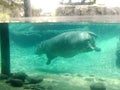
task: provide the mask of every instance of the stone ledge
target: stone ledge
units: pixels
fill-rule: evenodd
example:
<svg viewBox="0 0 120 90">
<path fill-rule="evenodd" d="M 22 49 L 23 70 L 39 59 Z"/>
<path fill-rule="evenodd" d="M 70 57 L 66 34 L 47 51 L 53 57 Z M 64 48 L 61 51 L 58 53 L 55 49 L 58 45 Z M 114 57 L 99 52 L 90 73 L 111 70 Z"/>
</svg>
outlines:
<svg viewBox="0 0 120 90">
<path fill-rule="evenodd" d="M 120 15 L 86 15 L 84 16 L 58 16 L 54 17 L 50 16 L 49 18 L 49 16 L 43 17 L 45 16 L 41 17 L 35 17 L 23 18 L 25 17 L 21 18 L 12 18 L 4 20 L 0 20 L 0 23 L 9 23 L 13 22 L 11 23 L 26 22 L 30 22 L 34 23 L 39 22 L 98 22 L 107 23 L 105 22 L 110 23 L 119 23 L 120 21 Z"/>
<path fill-rule="evenodd" d="M 120 7 L 109 7 L 102 5 L 66 5 L 64 6 L 65 5 L 58 7 L 56 10 L 56 16 L 77 16 L 92 15 L 120 15 Z"/>
</svg>

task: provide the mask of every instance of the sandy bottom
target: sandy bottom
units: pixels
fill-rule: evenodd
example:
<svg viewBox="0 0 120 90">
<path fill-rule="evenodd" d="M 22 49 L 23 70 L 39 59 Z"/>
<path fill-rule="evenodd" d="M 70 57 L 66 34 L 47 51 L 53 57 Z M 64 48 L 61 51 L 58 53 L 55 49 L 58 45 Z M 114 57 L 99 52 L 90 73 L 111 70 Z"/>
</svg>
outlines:
<svg viewBox="0 0 120 90">
<path fill-rule="evenodd" d="M 107 90 L 120 90 L 120 79 L 103 78 L 101 76 L 100 78 L 93 75 L 88 76 L 84 76 L 79 74 L 66 74 L 68 73 L 64 74 L 56 74 L 44 73 L 40 72 L 42 73 L 38 74 L 37 73 L 33 75 L 31 74 L 28 75 L 32 76 L 43 77 L 44 79 L 41 83 L 35 84 L 26 84 L 22 87 L 13 87 L 8 84 L 5 83 L 5 81 L 0 81 L 0 90 L 26 90 L 24 89 L 31 90 L 91 90 L 90 88 L 90 84 L 95 83 L 103 83 L 105 85 L 106 89 Z M 38 89 L 32 89 L 36 87 Z M 29 88 L 26 88 L 27 87 Z"/>
</svg>

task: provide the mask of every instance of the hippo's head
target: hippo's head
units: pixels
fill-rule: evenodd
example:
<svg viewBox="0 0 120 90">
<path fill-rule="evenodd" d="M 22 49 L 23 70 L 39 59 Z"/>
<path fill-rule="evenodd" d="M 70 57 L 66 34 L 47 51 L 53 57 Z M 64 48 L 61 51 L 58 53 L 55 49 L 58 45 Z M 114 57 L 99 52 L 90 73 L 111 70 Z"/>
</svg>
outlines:
<svg viewBox="0 0 120 90">
<path fill-rule="evenodd" d="M 85 45 L 86 43 L 86 50 L 90 51 L 94 50 L 97 51 L 101 51 L 101 49 L 96 46 L 95 42 L 95 38 L 97 38 L 97 35 L 95 33 L 91 32 L 86 32 Z"/>
</svg>

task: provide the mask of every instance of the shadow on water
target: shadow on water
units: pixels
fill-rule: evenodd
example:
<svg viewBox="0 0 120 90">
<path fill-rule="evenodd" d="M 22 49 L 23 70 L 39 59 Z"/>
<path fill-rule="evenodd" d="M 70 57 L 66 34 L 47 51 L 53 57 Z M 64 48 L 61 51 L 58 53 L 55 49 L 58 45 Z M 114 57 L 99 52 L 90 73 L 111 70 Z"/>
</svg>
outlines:
<svg viewBox="0 0 120 90">
<path fill-rule="evenodd" d="M 13 33 L 10 33 L 10 36 L 13 41 L 18 45 L 22 47 L 28 47 L 38 44 L 38 42 L 40 39 L 40 37 L 39 36 L 31 35 L 25 35 L 21 34 L 17 35 Z"/>
<path fill-rule="evenodd" d="M 18 34 L 10 33 L 10 36 L 11 40 L 12 40 L 18 45 L 22 47 L 29 47 L 34 46 L 38 44 L 42 41 L 46 40 L 58 34 L 56 33 L 57 34 L 53 33 L 44 33 L 33 35 L 35 34 L 28 35 L 22 34 Z"/>
<path fill-rule="evenodd" d="M 66 32 L 73 30 L 71 31 L 76 30 L 82 30 L 80 31 L 86 30 L 86 28 L 91 31 L 95 33 L 100 37 L 106 38 L 108 39 L 113 36 L 113 38 L 116 34 L 116 37 L 119 33 L 120 35 L 120 26 L 117 24 L 97 23 L 80 23 L 82 22 L 74 23 L 76 22 L 72 23 L 73 22 L 69 23 L 49 23 L 45 22 L 47 23 L 30 23 L 32 24 L 24 23 L 17 26 L 13 24 L 9 25 L 11 26 L 10 30 L 10 34 L 11 40 L 12 40 L 17 44 L 22 47 L 28 47 L 33 46 L 40 43 L 40 42 L 51 38 L 59 34 L 68 31 Z M 13 29 L 14 28 L 16 29 Z M 110 31 L 112 32 L 109 32 Z"/>
</svg>

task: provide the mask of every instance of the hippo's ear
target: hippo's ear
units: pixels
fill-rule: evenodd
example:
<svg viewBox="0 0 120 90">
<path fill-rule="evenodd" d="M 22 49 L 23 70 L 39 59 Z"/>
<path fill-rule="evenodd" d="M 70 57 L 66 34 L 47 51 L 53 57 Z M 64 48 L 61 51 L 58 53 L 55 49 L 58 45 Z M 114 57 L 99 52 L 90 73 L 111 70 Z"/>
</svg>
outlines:
<svg viewBox="0 0 120 90">
<path fill-rule="evenodd" d="M 95 33 L 91 32 L 88 32 L 90 35 L 96 38 L 98 37 Z"/>
</svg>

